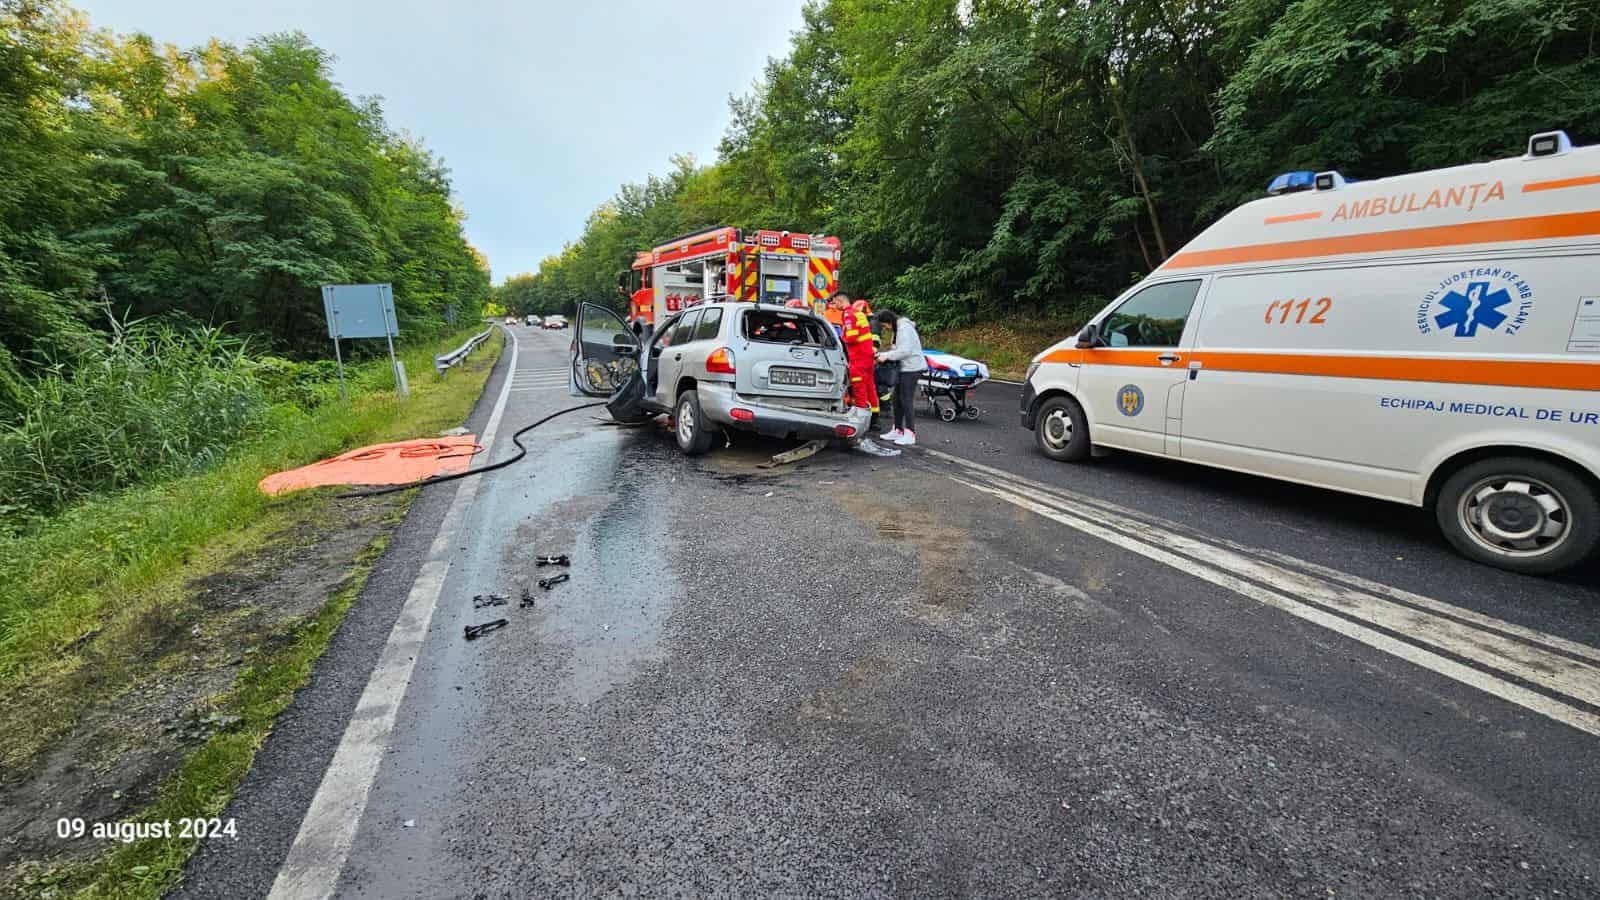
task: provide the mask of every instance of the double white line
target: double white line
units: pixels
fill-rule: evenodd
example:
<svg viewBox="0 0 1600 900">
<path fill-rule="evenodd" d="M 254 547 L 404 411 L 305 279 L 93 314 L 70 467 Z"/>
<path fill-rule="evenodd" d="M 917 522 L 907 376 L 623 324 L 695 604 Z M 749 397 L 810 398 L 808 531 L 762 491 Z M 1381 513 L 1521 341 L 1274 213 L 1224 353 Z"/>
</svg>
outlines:
<svg viewBox="0 0 1600 900">
<path fill-rule="evenodd" d="M 512 374 L 510 391 L 519 393 L 525 392 L 567 389 L 569 382 L 569 373 L 565 367 L 517 370 Z"/>
<path fill-rule="evenodd" d="M 1311 563 L 1215 537 L 1199 538 L 1184 532 L 1180 526 L 1103 501 L 1043 485 L 994 468 L 935 451 L 927 453 L 966 470 L 950 477 L 963 485 L 1330 630 L 1595 736 L 1600 732 L 1600 650 Z"/>
</svg>

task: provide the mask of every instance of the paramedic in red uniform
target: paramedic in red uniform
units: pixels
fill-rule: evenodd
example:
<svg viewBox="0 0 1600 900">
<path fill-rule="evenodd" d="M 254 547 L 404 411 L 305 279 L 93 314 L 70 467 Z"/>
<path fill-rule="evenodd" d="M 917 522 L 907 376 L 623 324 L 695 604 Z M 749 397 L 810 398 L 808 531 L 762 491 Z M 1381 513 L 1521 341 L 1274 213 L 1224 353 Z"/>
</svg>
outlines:
<svg viewBox="0 0 1600 900">
<path fill-rule="evenodd" d="M 849 296 L 842 291 L 837 291 L 828 299 L 828 306 L 842 314 L 841 336 L 846 352 L 849 369 L 850 388 L 849 395 L 852 405 L 867 408 L 876 414 L 878 406 L 874 375 L 875 358 L 869 316 L 864 312 L 865 304 L 863 300 L 852 304 Z"/>
</svg>

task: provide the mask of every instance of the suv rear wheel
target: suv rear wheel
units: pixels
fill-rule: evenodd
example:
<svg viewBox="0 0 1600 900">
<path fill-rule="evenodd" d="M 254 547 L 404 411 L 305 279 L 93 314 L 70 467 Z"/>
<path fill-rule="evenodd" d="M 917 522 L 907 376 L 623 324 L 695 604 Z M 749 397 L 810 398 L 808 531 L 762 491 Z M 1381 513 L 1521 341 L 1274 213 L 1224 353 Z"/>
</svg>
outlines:
<svg viewBox="0 0 1600 900">
<path fill-rule="evenodd" d="M 1070 397 L 1058 396 L 1046 400 L 1040 407 L 1036 418 L 1035 431 L 1036 445 L 1046 456 L 1059 461 L 1081 461 L 1089 456 L 1091 449 L 1086 417 L 1080 405 Z"/>
<path fill-rule="evenodd" d="M 1468 464 L 1451 475 L 1442 486 L 1435 505 L 1436 518 L 1446 538 L 1463 555 L 1492 566 L 1529 574 L 1553 574 L 1579 565 L 1600 546 L 1600 498 L 1588 481 L 1561 465 L 1530 457 L 1509 456 L 1489 458 Z"/>
<path fill-rule="evenodd" d="M 678 447 L 687 455 L 691 456 L 704 454 L 710 449 L 715 436 L 714 426 L 704 418 L 696 391 L 688 390 L 680 394 L 676 406 L 674 431 Z"/>
</svg>

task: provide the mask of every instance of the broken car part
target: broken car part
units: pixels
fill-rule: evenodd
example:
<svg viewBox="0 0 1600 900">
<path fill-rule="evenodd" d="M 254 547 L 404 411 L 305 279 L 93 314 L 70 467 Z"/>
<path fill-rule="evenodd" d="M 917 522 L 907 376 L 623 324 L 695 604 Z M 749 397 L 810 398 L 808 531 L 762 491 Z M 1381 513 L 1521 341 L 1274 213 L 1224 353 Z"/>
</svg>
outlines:
<svg viewBox="0 0 1600 900">
<path fill-rule="evenodd" d="M 785 452 L 774 455 L 766 462 L 757 464 L 757 468 L 765 469 L 796 462 L 814 455 L 822 450 L 827 444 L 826 440 L 817 439 L 808 441 L 800 446 Z"/>
<path fill-rule="evenodd" d="M 485 595 L 475 595 L 473 599 L 475 608 L 482 608 L 490 606 L 499 606 L 504 605 L 508 602 L 508 598 L 500 595 L 492 594 Z"/>
<path fill-rule="evenodd" d="M 481 624 L 465 626 L 464 631 L 465 640 L 474 640 L 480 636 L 491 631 L 504 627 L 509 624 L 507 619 L 502 618 Z"/>
<path fill-rule="evenodd" d="M 536 559 L 536 567 L 542 567 L 549 565 L 570 566 L 570 561 L 568 555 L 564 554 L 557 555 L 541 556 Z"/>
<path fill-rule="evenodd" d="M 535 604 L 535 598 L 527 588 L 523 588 L 519 602 L 519 607 L 526 608 L 532 608 Z"/>
<path fill-rule="evenodd" d="M 567 572 L 562 574 L 539 580 L 538 584 L 543 590 L 550 590 L 553 586 L 569 580 L 571 576 Z"/>
</svg>

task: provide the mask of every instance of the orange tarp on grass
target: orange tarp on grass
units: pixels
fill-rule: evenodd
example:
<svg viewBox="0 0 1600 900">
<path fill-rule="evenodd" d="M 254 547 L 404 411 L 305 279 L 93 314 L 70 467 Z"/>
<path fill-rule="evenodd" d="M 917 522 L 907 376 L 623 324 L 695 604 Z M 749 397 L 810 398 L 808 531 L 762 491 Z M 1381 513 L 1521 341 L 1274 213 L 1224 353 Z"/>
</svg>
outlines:
<svg viewBox="0 0 1600 900">
<path fill-rule="evenodd" d="M 270 475 L 260 481 L 258 486 L 263 493 L 274 495 L 305 488 L 333 485 L 383 485 L 404 484 L 468 469 L 473 455 L 482 451 L 473 434 L 459 436 L 419 439 L 367 446 L 306 466 Z"/>
</svg>

